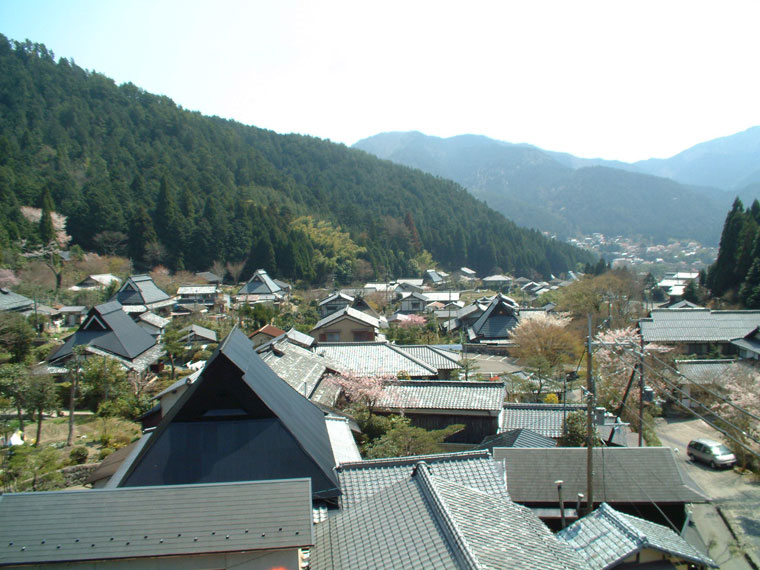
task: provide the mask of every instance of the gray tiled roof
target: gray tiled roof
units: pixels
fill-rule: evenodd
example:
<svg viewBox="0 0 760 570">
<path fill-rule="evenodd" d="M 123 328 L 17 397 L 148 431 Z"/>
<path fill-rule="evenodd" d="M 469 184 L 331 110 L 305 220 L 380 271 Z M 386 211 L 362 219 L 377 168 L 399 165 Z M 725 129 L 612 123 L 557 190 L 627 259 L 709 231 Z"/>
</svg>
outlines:
<svg viewBox="0 0 760 570">
<path fill-rule="evenodd" d="M 431 366 L 414 357 L 402 349 L 386 342 L 360 342 L 356 343 L 319 343 L 316 352 L 325 356 L 340 366 L 343 371 L 351 372 L 361 375 L 390 375 L 395 376 L 401 371 L 405 371 L 413 378 L 428 378 L 437 376 L 437 370 Z"/>
<path fill-rule="evenodd" d="M 679 470 L 672 449 L 663 447 L 610 447 L 594 449 L 594 501 L 616 503 L 671 503 L 704 502 L 708 499 L 692 482 L 685 479 Z M 506 463 L 508 489 L 513 500 L 522 503 L 555 503 L 557 499 L 556 480 L 561 479 L 567 497 L 586 492 L 586 448 L 557 447 L 536 449 L 526 448 L 494 448 L 493 453 L 495 459 Z"/>
<path fill-rule="evenodd" d="M 760 325 L 760 311 L 714 311 L 707 309 L 656 309 L 651 312 L 651 317 L 638 321 L 645 342 L 650 343 L 699 342 L 728 342 L 732 340 L 745 337 Z"/>
<path fill-rule="evenodd" d="M 461 410 L 486 412 L 496 416 L 501 411 L 506 391 L 503 383 L 491 382 L 428 381 L 422 381 L 399 381 L 387 384 L 376 404 L 377 408 L 416 410 L 430 409 L 443 410 Z"/>
<path fill-rule="evenodd" d="M 458 353 L 426 345 L 398 345 L 398 348 L 438 370 L 455 370 L 460 368 L 460 358 Z"/>
<path fill-rule="evenodd" d="M 557 538 L 564 541 L 583 557 L 593 570 L 602 570 L 616 565 L 625 559 L 645 549 L 653 549 L 695 564 L 718 567 L 711 559 L 700 552 L 670 528 L 617 511 L 604 502 L 595 511 L 558 533 Z"/>
<path fill-rule="evenodd" d="M 564 407 L 560 404 L 524 403 L 508 403 L 504 405 L 505 410 L 502 420 L 501 431 L 508 431 L 521 428 L 529 429 L 545 437 L 558 438 L 562 436 L 564 418 L 573 411 L 584 410 L 587 406 L 580 404 L 568 404 Z"/>
<path fill-rule="evenodd" d="M 396 482 L 374 496 L 316 526 L 316 544 L 312 552 L 312 569 L 317 570 L 332 568 L 426 568 L 479 569 L 530 568 L 557 569 L 586 568 L 582 558 L 555 537 L 541 521 L 527 509 L 516 505 L 503 496 L 493 496 L 435 475 L 436 466 L 423 463 L 418 465 Z"/>
<path fill-rule="evenodd" d="M 308 479 L 291 480 L 80 491 L 65 491 L 7 494 L 0 496 L 0 565 L 168 556 L 281 548 L 297 548 L 312 544 L 310 483 Z"/>
<path fill-rule="evenodd" d="M 34 302 L 33 300 L 4 288 L 0 288 L 0 312 L 5 311 L 20 311 L 34 306 Z"/>
<path fill-rule="evenodd" d="M 557 443 L 554 439 L 548 438 L 528 429 L 521 428 L 486 437 L 476 449 L 484 449 L 493 450 L 494 447 L 527 447 L 531 448 L 550 447 L 556 447 Z"/>
<path fill-rule="evenodd" d="M 297 391 L 306 397 L 311 397 L 314 390 L 319 383 L 328 367 L 329 363 L 327 359 L 301 347 L 285 341 L 271 345 L 271 350 L 264 351 L 260 354 L 263 361 L 281 378 Z"/>
<path fill-rule="evenodd" d="M 704 385 L 719 384 L 722 377 L 736 361 L 734 360 L 677 360 L 675 363 L 678 370 L 681 374 L 683 378 L 679 378 L 679 382 L 700 385 Z"/>
<path fill-rule="evenodd" d="M 439 477 L 453 481 L 495 496 L 508 497 L 503 470 L 501 464 L 493 460 L 487 451 L 477 451 L 370 460 L 341 464 L 337 469 L 338 476 L 343 494 L 340 499 L 342 508 L 349 508 L 361 502 L 410 475 L 416 463 L 423 460 L 429 465 L 432 473 Z"/>
</svg>

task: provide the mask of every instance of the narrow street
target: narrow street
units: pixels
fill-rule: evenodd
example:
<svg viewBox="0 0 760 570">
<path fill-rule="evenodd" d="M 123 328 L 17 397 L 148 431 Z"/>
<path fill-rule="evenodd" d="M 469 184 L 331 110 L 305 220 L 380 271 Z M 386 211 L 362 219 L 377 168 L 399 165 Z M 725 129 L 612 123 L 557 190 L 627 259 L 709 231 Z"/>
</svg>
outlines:
<svg viewBox="0 0 760 570">
<path fill-rule="evenodd" d="M 657 418 L 656 431 L 663 445 L 678 449 L 677 457 L 686 474 L 693 479 L 712 500 L 711 504 L 695 505 L 693 511 L 694 528 L 698 531 L 712 558 L 724 569 L 752 568 L 745 555 L 749 557 L 755 568 L 760 568 L 760 483 L 750 475 L 742 475 L 731 469 L 715 470 L 704 464 L 690 461 L 686 454 L 686 446 L 690 440 L 703 437 L 721 441 L 720 433 L 701 420 L 677 418 Z"/>
</svg>

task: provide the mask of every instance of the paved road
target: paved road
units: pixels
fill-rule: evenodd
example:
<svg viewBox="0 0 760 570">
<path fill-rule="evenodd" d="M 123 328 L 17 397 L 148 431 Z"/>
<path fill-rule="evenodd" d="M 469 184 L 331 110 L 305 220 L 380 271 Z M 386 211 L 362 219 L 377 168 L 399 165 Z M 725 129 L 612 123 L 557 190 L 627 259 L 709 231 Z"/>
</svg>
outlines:
<svg viewBox="0 0 760 570">
<path fill-rule="evenodd" d="M 722 522 L 718 512 L 706 505 L 694 508 L 694 515 L 704 542 L 710 549 L 710 553 L 722 568 L 734 568 L 747 567 L 741 560 L 741 550 L 749 555 L 756 567 L 760 567 L 760 484 L 749 475 L 742 475 L 730 469 L 716 470 L 697 462 L 690 462 L 686 454 L 686 446 L 690 440 L 702 437 L 720 440 L 720 434 L 700 419 L 668 419 L 658 418 L 656 431 L 663 445 L 678 449 L 678 458 L 687 474 L 713 499 L 712 504 L 728 522 L 731 530 L 736 534 L 736 541 L 720 529 Z"/>
</svg>

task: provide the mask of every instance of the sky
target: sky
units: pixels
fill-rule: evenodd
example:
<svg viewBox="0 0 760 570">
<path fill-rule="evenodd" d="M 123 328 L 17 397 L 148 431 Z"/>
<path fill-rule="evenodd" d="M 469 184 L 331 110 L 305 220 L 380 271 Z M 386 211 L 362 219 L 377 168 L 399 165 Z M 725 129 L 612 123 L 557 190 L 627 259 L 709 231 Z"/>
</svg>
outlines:
<svg viewBox="0 0 760 570">
<path fill-rule="evenodd" d="M 58 57 L 73 59 L 79 66 L 169 97 L 181 107 L 284 133 L 306 134 L 349 145 L 380 132 L 413 130 L 440 137 L 474 133 L 513 143 L 526 143 L 583 157 L 631 161 L 672 156 L 698 143 L 739 132 L 760 123 L 757 26 L 760 21 L 760 1 L 677 0 L 526 0 L 476 1 L 423 0 L 345 1 L 247 0 L 0 0 L 0 32 L 9 39 L 42 43 Z"/>
</svg>

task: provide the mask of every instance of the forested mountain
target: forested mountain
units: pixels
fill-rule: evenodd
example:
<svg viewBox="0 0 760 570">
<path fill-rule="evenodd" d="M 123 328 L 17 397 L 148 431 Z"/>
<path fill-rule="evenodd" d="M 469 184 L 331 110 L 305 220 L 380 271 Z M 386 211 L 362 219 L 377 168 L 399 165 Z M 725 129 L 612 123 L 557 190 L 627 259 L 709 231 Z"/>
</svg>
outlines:
<svg viewBox="0 0 760 570">
<path fill-rule="evenodd" d="M 354 146 L 380 157 L 454 180 L 466 187 L 476 196 L 518 224 L 556 233 L 562 237 L 599 232 L 611 235 L 640 236 L 664 243 L 670 238 L 696 239 L 706 244 L 717 244 L 722 215 L 729 207 L 734 195 L 714 190 L 690 188 L 668 179 L 633 172 L 634 166 L 607 161 L 579 159 L 566 154 L 546 152 L 533 146 L 509 144 L 480 136 L 466 135 L 444 139 L 416 133 L 383 133 L 358 142 Z"/>
<path fill-rule="evenodd" d="M 101 74 L 83 70 L 67 59 L 58 60 L 41 44 L 11 42 L 0 35 L 0 247 L 36 233 L 18 212 L 21 205 L 41 206 L 48 192 L 56 210 L 68 217 L 68 229 L 75 243 L 96 251 L 128 253 L 139 268 L 160 262 L 174 269 L 206 270 L 214 260 L 231 261 L 248 260 L 247 273 L 260 266 L 283 278 L 318 282 L 333 274 L 341 281 L 407 275 L 415 271 L 427 250 L 444 269 L 467 265 L 484 274 L 495 268 L 523 274 L 557 274 L 593 260 L 588 253 L 542 236 L 538 231 L 519 228 L 454 183 L 383 161 L 357 150 L 310 137 L 276 133 L 184 110 L 165 97 L 152 95 L 129 83 L 119 86 Z"/>
</svg>

